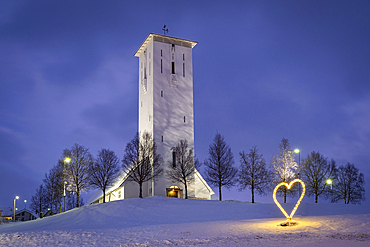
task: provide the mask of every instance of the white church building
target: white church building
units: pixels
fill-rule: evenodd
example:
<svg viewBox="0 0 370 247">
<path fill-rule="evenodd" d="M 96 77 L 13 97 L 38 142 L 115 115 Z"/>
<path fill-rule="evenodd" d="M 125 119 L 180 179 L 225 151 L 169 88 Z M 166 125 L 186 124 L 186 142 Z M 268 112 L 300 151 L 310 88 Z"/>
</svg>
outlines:
<svg viewBox="0 0 370 247">
<path fill-rule="evenodd" d="M 164 172 L 156 181 L 152 189 L 153 183 L 150 181 L 143 184 L 143 198 L 154 195 L 159 196 L 168 196 L 181 198 L 185 197 L 184 189 L 182 184 L 175 184 L 166 178 L 165 173 L 169 161 L 173 158 L 172 149 L 182 140 L 186 139 L 188 143 L 188 148 L 194 149 L 194 121 L 193 98 L 193 77 L 192 50 L 197 42 L 151 33 L 147 37 L 135 54 L 139 59 L 139 133 L 147 132 L 152 134 L 157 146 L 157 152 L 162 156 Z M 120 200 L 130 198 L 137 198 L 139 195 L 139 188 L 138 183 L 127 181 L 129 171 L 122 170 L 120 175 L 115 184 L 106 191 L 106 201 Z M 194 183 L 188 186 L 188 198 L 209 199 L 215 194 L 198 171 L 194 168 Z M 103 193 L 99 189 L 87 202 L 87 204 L 103 202 Z"/>
</svg>

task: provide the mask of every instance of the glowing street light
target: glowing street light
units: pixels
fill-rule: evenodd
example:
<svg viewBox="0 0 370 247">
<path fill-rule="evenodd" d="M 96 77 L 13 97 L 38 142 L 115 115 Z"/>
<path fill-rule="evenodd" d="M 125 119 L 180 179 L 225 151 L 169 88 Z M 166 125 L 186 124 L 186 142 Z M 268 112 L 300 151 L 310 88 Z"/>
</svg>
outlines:
<svg viewBox="0 0 370 247">
<path fill-rule="evenodd" d="M 326 182 L 326 184 L 330 185 L 331 191 L 331 203 L 333 203 L 333 197 L 332 184 L 332 180 L 331 179 L 327 179 Z"/>
<path fill-rule="evenodd" d="M 66 163 L 70 163 L 71 159 L 68 157 L 67 156 L 64 160 L 64 164 L 63 177 L 64 181 L 63 182 L 63 187 L 64 191 L 63 195 L 64 199 L 64 213 L 65 211 L 65 201 L 66 191 L 65 187 L 67 183 L 67 181 L 65 179 L 65 165 Z"/>
<path fill-rule="evenodd" d="M 25 206 L 25 210 L 26 208 L 26 206 L 27 200 L 24 200 Z"/>
<path fill-rule="evenodd" d="M 14 208 L 13 215 L 13 222 L 15 222 L 15 210 L 16 212 L 15 204 L 17 199 L 19 199 L 19 196 L 16 196 L 14 200 L 14 205 L 13 210 Z"/>
</svg>

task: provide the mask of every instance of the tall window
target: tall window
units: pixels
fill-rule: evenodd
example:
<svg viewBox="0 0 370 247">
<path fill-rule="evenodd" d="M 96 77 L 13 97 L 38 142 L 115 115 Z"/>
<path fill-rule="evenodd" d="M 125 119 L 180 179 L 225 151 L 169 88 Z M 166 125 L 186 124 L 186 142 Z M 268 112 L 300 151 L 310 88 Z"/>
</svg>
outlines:
<svg viewBox="0 0 370 247">
<path fill-rule="evenodd" d="M 163 90 L 161 90 L 161 97 L 163 97 Z"/>
<path fill-rule="evenodd" d="M 161 50 L 161 58 L 162 56 L 162 48 Z"/>
<path fill-rule="evenodd" d="M 185 77 L 185 63 L 183 63 L 183 77 Z"/>
<path fill-rule="evenodd" d="M 172 62 L 172 74 L 175 74 L 175 62 Z"/>
<path fill-rule="evenodd" d="M 163 73 L 163 60 L 161 58 L 161 73 Z"/>
<path fill-rule="evenodd" d="M 172 159 L 173 157 L 172 163 L 173 167 L 176 167 L 176 153 L 174 149 L 172 153 Z"/>
<path fill-rule="evenodd" d="M 183 54 L 183 61 L 185 61 L 185 54 Z"/>
</svg>

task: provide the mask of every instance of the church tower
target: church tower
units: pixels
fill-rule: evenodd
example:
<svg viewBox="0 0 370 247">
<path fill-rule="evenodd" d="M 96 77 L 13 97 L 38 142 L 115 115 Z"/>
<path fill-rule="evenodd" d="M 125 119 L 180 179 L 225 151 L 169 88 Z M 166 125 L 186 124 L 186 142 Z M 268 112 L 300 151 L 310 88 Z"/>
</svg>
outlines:
<svg viewBox="0 0 370 247">
<path fill-rule="evenodd" d="M 152 134 L 157 146 L 157 152 L 163 157 L 163 166 L 166 171 L 169 162 L 173 159 L 172 149 L 178 144 L 180 140 L 187 140 L 189 149 L 194 148 L 194 125 L 193 102 L 193 78 L 192 49 L 198 42 L 150 33 L 135 54 L 139 59 L 139 133 L 146 131 Z M 154 189 L 154 194 L 160 196 L 168 196 L 168 189 L 172 186 L 178 186 L 181 191 L 181 184 L 174 184 L 166 178 L 165 173 L 156 181 Z M 143 197 L 152 195 L 152 183 L 149 182 L 143 186 Z M 188 187 L 188 197 L 195 197 L 195 185 Z"/>
</svg>

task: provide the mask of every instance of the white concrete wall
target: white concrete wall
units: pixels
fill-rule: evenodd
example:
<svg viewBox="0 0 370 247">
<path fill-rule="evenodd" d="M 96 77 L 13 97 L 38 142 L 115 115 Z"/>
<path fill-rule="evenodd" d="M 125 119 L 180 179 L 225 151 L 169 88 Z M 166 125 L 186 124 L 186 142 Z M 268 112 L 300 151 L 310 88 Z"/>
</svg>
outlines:
<svg viewBox="0 0 370 247">
<path fill-rule="evenodd" d="M 146 51 L 141 54 L 139 58 L 139 132 L 147 131 L 152 133 L 157 145 L 157 150 L 161 155 L 164 161 L 164 167 L 167 168 L 169 160 L 172 160 L 172 153 L 171 148 L 175 147 L 181 139 L 186 139 L 190 148 L 194 148 L 194 126 L 193 103 L 193 83 L 192 48 L 186 47 L 179 45 L 175 45 L 174 50 L 174 59 L 172 59 L 172 44 L 155 41 L 151 41 L 146 47 Z M 155 195 L 165 196 L 166 188 L 174 184 L 167 180 L 164 174 L 157 182 L 155 186 Z M 177 80 L 177 84 L 171 83 L 172 61 L 175 61 L 175 72 Z M 145 67 L 146 69 L 147 87 L 146 94 L 142 88 L 142 80 L 144 76 Z M 188 196 L 195 196 L 194 185 L 188 187 Z M 183 65 L 185 62 L 185 78 L 183 75 Z M 150 181 L 147 189 L 148 194 L 151 187 Z M 162 61 L 162 74 L 161 71 L 161 59 Z"/>
</svg>

